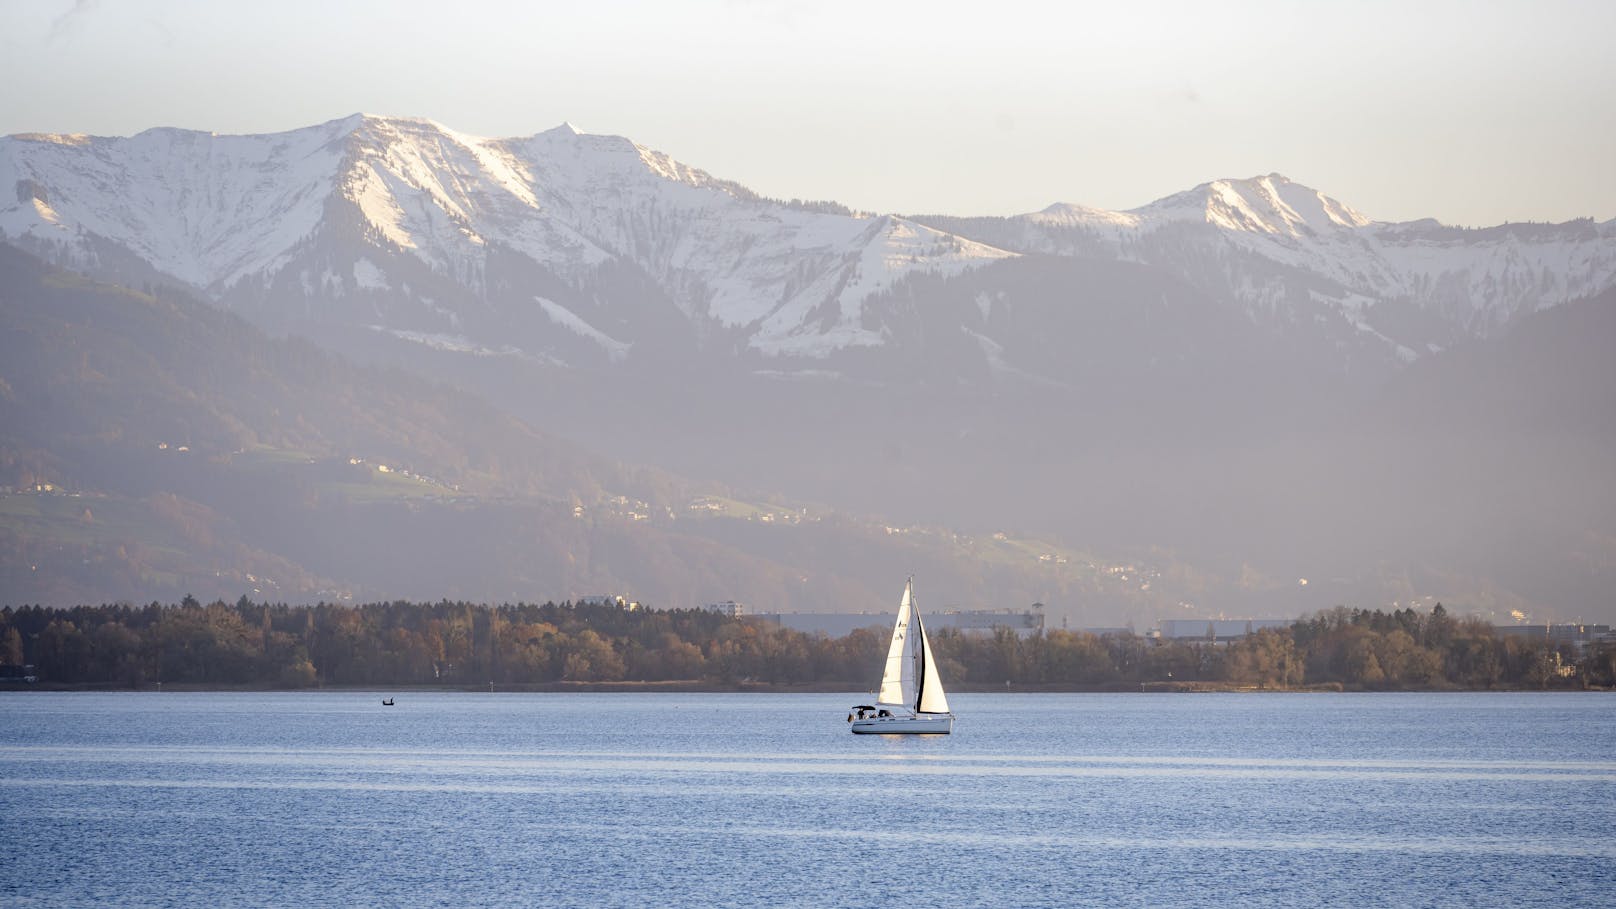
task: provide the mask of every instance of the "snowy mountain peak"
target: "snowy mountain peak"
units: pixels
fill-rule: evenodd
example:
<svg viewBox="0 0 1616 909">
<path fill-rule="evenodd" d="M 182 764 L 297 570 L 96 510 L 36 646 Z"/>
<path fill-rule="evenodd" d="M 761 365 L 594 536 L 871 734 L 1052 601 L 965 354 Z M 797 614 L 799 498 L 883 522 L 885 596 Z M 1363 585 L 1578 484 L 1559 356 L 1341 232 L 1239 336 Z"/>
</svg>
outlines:
<svg viewBox="0 0 1616 909">
<path fill-rule="evenodd" d="M 1348 205 L 1276 173 L 1244 179 L 1224 179 L 1212 181 L 1128 211 L 1113 211 L 1064 203 L 1055 204 L 1024 218 L 1047 227 L 1095 229 L 1133 233 L 1176 223 L 1202 223 L 1224 230 L 1293 238 L 1327 233 L 1345 228 L 1360 228 L 1374 223 Z"/>
<path fill-rule="evenodd" d="M 68 146 L 75 146 L 88 144 L 93 141 L 94 137 L 83 133 L 63 134 L 39 133 L 20 133 L 7 137 L 22 142 L 35 142 Z"/>
<path fill-rule="evenodd" d="M 1338 351 L 1362 345 L 1403 363 L 1474 338 L 1493 337 L 1526 314 L 1598 294 L 1616 284 L 1616 229 L 1586 219 L 1557 225 L 1508 224 L 1482 229 L 1450 228 L 1430 219 L 1400 223 L 1375 222 L 1346 204 L 1275 172 L 1244 179 L 1218 179 L 1125 212 L 1062 204 L 1010 219 L 929 217 L 925 223 L 1020 253 L 1125 260 L 1165 269 L 1236 308 L 1251 322 L 1291 336 L 1315 329 L 1335 333 L 1325 344 Z"/>
<path fill-rule="evenodd" d="M 465 135 L 429 119 L 355 115 L 273 135 L 232 135 L 164 128 L 125 137 L 23 135 L 0 138 L 0 242 L 18 243 L 68 267 L 118 278 L 176 279 L 223 303 L 280 317 L 340 322 L 471 349 L 507 350 L 556 359 L 639 356 L 663 338 L 773 356 L 822 358 L 850 349 L 902 344 L 913 327 L 888 293 L 916 274 L 950 278 L 1023 253 L 1121 259 L 1170 270 L 1258 322 L 1287 331 L 1333 319 L 1357 342 L 1379 345 L 1401 359 L 1498 330 L 1519 315 L 1601 291 L 1616 279 L 1616 229 L 1589 221 L 1556 226 L 1511 225 L 1471 232 L 1418 221 L 1396 226 L 1371 221 L 1344 203 L 1278 174 L 1217 180 L 1121 213 L 1065 204 L 1010 220 L 855 216 L 838 206 L 776 202 L 620 136 L 587 134 L 567 123 L 520 139 Z"/>
<path fill-rule="evenodd" d="M 288 132 L 268 135 L 221 135 L 209 132 L 168 128 L 147 130 L 130 137 L 0 138 L 0 187 L 30 187 L 13 203 L 0 200 L 0 235 L 56 249 L 55 260 L 84 266 L 95 263 L 101 243 L 121 247 L 152 268 L 203 289 L 229 283 L 243 275 L 264 270 L 318 226 L 344 150 L 339 140 L 353 130 L 353 117 Z M 25 195 L 48 204 L 49 212 L 19 198 Z"/>
<path fill-rule="evenodd" d="M 1057 203 L 1026 217 L 1038 223 L 1055 227 L 1098 227 L 1103 226 L 1128 229 L 1139 228 L 1141 221 L 1140 217 L 1134 213 L 1113 211 L 1066 203 Z"/>
<path fill-rule="evenodd" d="M 1151 203 L 1131 212 L 1148 221 L 1201 221 L 1224 229 L 1295 237 L 1369 225 L 1370 220 L 1347 205 L 1307 186 L 1294 182 L 1277 173 L 1245 179 L 1224 179 L 1213 181 Z"/>
<path fill-rule="evenodd" d="M 11 200 L 0 194 L 0 239 L 20 242 L 62 263 L 94 271 L 107 253 L 124 264 L 134 261 L 236 306 L 338 315 L 394 333 L 443 336 L 464 331 L 468 310 L 511 309 L 500 314 L 476 313 L 488 325 L 552 326 L 621 356 L 635 341 L 634 321 L 690 320 L 698 334 L 720 331 L 763 353 L 819 357 L 850 346 L 884 345 L 889 334 L 863 303 L 913 272 L 954 274 L 1011 254 L 908 221 L 775 202 L 622 137 L 581 133 L 568 123 L 525 138 L 500 139 L 461 134 L 433 120 L 356 114 L 304 129 L 258 136 L 223 136 L 197 131 L 155 128 L 125 139 L 0 139 L 0 187 L 16 189 Z M 625 309 L 672 304 L 670 312 L 646 320 Z M 471 341 L 504 347 L 511 339 L 497 328 Z M 534 322 L 534 298 L 548 301 Z"/>
</svg>

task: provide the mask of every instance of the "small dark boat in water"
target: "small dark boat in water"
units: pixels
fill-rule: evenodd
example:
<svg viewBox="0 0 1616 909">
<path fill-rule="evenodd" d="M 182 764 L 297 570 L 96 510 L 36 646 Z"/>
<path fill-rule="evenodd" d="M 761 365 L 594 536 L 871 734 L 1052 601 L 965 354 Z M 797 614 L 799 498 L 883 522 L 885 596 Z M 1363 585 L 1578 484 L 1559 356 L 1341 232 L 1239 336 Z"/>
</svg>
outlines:
<svg viewBox="0 0 1616 909">
<path fill-rule="evenodd" d="M 382 706 L 394 706 L 394 700 L 391 698 L 387 698 L 382 701 Z"/>
</svg>

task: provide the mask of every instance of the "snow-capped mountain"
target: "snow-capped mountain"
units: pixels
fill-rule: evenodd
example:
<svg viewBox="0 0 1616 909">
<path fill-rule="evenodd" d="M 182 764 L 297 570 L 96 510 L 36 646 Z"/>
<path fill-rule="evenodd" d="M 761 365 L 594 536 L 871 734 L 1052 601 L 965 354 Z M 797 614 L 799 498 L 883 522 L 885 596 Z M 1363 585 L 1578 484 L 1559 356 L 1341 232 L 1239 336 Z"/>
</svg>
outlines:
<svg viewBox="0 0 1616 909">
<path fill-rule="evenodd" d="M 1019 252 L 1116 258 L 1164 267 L 1216 297 L 1234 301 L 1257 324 L 1298 323 L 1340 317 L 1356 332 L 1406 361 L 1462 340 L 1491 337 L 1518 316 L 1596 294 L 1616 283 L 1616 220 L 1598 224 L 1586 219 L 1557 225 L 1509 224 L 1477 231 L 1448 227 L 1430 219 L 1405 223 L 1376 222 L 1332 197 L 1276 174 L 1247 179 L 1214 181 L 1128 211 L 1116 212 L 1063 204 L 1008 219 L 928 217 L 920 221 Z"/>
<path fill-rule="evenodd" d="M 863 318 L 863 300 L 917 270 L 948 274 L 1006 257 L 1006 253 L 891 216 L 863 216 L 772 202 L 622 138 L 580 134 L 568 125 L 518 140 L 465 136 L 430 121 L 358 116 L 274 136 L 233 136 L 156 128 L 129 138 L 21 135 L 0 140 L 0 182 L 17 190 L 0 211 L 0 232 L 63 263 L 93 270 L 117 248 L 157 271 L 242 309 L 291 308 L 312 316 L 371 322 L 400 336 L 479 346 L 499 342 L 542 353 L 569 335 L 616 358 L 626 353 L 661 314 L 636 313 L 622 298 L 637 297 L 639 306 L 670 304 L 702 334 L 736 332 L 747 348 L 766 354 L 820 355 L 830 350 L 883 343 L 880 327 Z M 627 271 L 643 285 L 627 293 L 602 277 Z"/>
<path fill-rule="evenodd" d="M 1018 524 L 1112 545 L 1177 548 L 1236 567 L 1264 551 L 1276 577 L 1345 577 L 1405 552 L 1435 552 L 1434 571 L 1485 571 L 1486 564 L 1609 565 L 1608 426 L 1582 417 L 1611 410 L 1597 352 L 1558 339 L 1597 335 L 1616 290 L 1616 222 L 1459 229 L 1428 221 L 1389 224 L 1279 175 L 1212 182 L 1122 213 L 1062 204 L 1014 218 L 902 217 L 768 199 L 620 137 L 581 134 L 567 126 L 514 140 L 470 137 L 429 121 L 356 116 L 286 133 L 242 137 L 159 128 L 126 138 L 26 135 L 0 138 L 0 238 L 66 268 L 134 288 L 176 284 L 273 330 L 305 333 L 345 353 L 451 382 L 576 445 L 743 489 L 948 525 Z M 18 326 L 60 298 L 12 282 L 0 290 Z M 475 437 L 446 440 L 449 462 L 502 472 Z M 217 419 L 231 447 L 250 444 L 261 418 Z M 106 384 L 94 355 L 62 379 Z M 1494 367 L 1496 351 L 1516 340 L 1531 353 Z M 380 438 L 417 422 L 376 415 Z M 1572 514 L 1557 536 L 1545 533 L 1543 515 Z M 182 421 L 164 436 L 192 440 L 202 429 Z M 1467 545 L 1476 559 L 1455 568 L 1448 553 Z M 58 398 L 47 395 L 32 413 L 53 416 Z M 1397 412 L 1397 421 L 1368 419 L 1360 408 Z M 275 415 L 295 431 L 312 413 Z M 1410 402 L 1400 410 L 1373 401 L 1384 393 Z M 214 381 L 228 365 L 195 374 Z"/>
<path fill-rule="evenodd" d="M 620 137 L 581 134 L 567 125 L 521 139 L 489 139 L 462 134 L 430 121 L 359 115 L 283 134 L 232 136 L 164 128 L 125 138 L 24 134 L 0 139 L 0 183 L 15 190 L 0 206 L 0 236 L 70 267 L 127 282 L 175 280 L 277 328 L 306 322 L 368 328 L 400 339 L 473 354 L 516 354 L 566 363 L 613 362 L 656 349 L 816 361 L 880 347 L 957 349 L 963 332 L 999 374 L 1024 372 L 985 309 L 964 308 L 952 333 L 908 286 L 918 275 L 947 282 L 1027 253 L 1141 263 L 1193 287 L 1264 332 L 1395 364 L 1463 341 L 1488 337 L 1523 314 L 1599 292 L 1616 283 L 1616 222 L 1458 229 L 1428 221 L 1394 224 L 1374 221 L 1345 204 L 1278 175 L 1212 182 L 1123 213 L 1063 204 L 1014 218 L 900 217 L 770 200 Z M 1093 288 L 1047 286 L 1033 308 L 1093 303 Z M 973 293 L 1014 305 L 987 280 L 972 277 Z"/>
</svg>

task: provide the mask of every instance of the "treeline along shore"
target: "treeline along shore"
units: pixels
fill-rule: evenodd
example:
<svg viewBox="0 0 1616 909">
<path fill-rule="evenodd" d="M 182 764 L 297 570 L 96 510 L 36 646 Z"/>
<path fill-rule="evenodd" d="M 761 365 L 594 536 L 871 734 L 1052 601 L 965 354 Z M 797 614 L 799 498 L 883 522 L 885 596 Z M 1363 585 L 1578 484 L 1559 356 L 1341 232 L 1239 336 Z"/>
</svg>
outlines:
<svg viewBox="0 0 1616 909">
<path fill-rule="evenodd" d="M 35 606 L 0 608 L 0 664 L 6 664 L 7 687 L 18 687 L 21 666 L 31 666 L 38 685 L 146 688 L 165 683 L 196 687 L 442 686 L 447 688 L 627 686 L 638 683 L 720 690 L 748 688 L 869 689 L 886 654 L 889 630 L 863 628 L 838 639 L 790 630 L 762 621 L 701 610 L 657 610 L 565 603 L 486 605 L 458 602 L 294 606 L 241 600 L 203 604 L 189 597 L 179 604 L 77 606 L 68 610 Z M 959 690 L 1021 688 L 1056 690 L 1146 690 L 1211 688 L 1412 690 L 1565 689 L 1609 688 L 1616 683 L 1616 648 L 1604 643 L 1579 652 L 1570 645 L 1499 634 L 1481 620 L 1453 617 L 1439 605 L 1429 612 L 1336 608 L 1226 643 L 1164 641 L 1136 635 L 1050 630 L 1024 638 L 1005 628 L 983 635 L 944 629 L 932 634 L 935 655 L 950 686 Z"/>
</svg>

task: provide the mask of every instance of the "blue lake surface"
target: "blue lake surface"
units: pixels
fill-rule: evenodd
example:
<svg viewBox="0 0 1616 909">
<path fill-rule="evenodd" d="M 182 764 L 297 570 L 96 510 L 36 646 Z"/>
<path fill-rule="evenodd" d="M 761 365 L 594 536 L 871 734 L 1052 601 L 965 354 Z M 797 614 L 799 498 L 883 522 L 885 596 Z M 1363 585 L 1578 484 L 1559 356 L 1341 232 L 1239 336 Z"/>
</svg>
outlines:
<svg viewBox="0 0 1616 909">
<path fill-rule="evenodd" d="M 952 737 L 853 737 L 843 719 L 857 696 L 754 694 L 492 694 L 404 692 L 386 709 L 379 693 L 0 693 L 0 905 L 545 906 L 1616 906 L 1616 696 L 1595 694 L 951 694 L 959 720 Z"/>
</svg>

